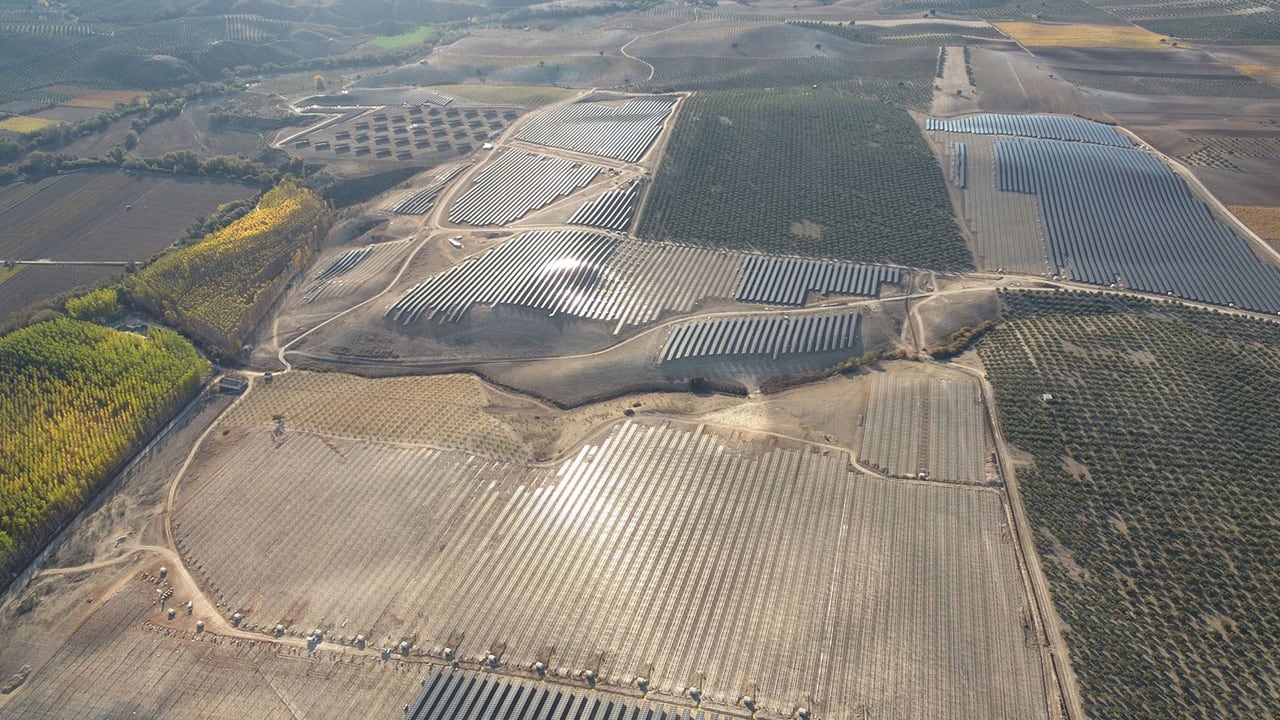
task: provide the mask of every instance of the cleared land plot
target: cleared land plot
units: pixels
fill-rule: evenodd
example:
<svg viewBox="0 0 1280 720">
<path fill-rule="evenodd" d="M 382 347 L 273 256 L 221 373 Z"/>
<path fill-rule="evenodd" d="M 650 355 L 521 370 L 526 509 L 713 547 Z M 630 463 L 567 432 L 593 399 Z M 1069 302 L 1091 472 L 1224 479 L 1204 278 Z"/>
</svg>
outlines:
<svg viewBox="0 0 1280 720">
<path fill-rule="evenodd" d="M 883 104 L 827 91 L 708 92 L 689 99 L 679 115 L 636 232 L 643 238 L 794 255 L 822 256 L 936 268 L 970 268 L 973 263 L 953 218 L 943 174 L 913 119 L 904 111 Z"/>
<path fill-rule="evenodd" d="M 441 653 L 447 644 L 465 659 L 480 660 L 495 650 L 504 666 L 527 667 L 539 659 L 565 677 L 594 666 L 602 682 L 622 684 L 644 671 L 656 691 L 673 694 L 696 682 L 708 699 L 731 703 L 749 687 L 761 707 L 786 715 L 801 696 L 822 716 L 974 718 L 1045 716 L 1039 652 L 1024 634 L 1022 583 L 1011 544 L 1004 537 L 1000 495 L 991 491 L 868 478 L 850 472 L 845 456 L 717 438 L 692 429 L 626 423 L 556 467 L 531 469 L 449 453 L 364 443 L 337 449 L 309 435 L 294 435 L 278 446 L 267 432 L 251 434 L 225 450 L 198 481 L 183 488 L 177 519 L 182 544 L 230 607 L 246 608 L 248 623 L 269 628 L 278 620 L 347 637 L 360 632 L 376 644 L 410 638 L 413 652 Z"/>
<path fill-rule="evenodd" d="M 1230 211 L 1235 215 L 1259 236 L 1280 252 L 1280 207 L 1234 206 L 1229 206 Z"/>
<path fill-rule="evenodd" d="M 318 273 L 304 294 L 305 302 L 342 297 L 364 286 L 368 282 L 381 276 L 383 272 L 401 260 L 411 248 L 412 240 L 403 240 L 382 243 L 348 251 L 335 258 Z"/>
<path fill-rule="evenodd" d="M 181 717 L 284 720 L 303 714 L 311 718 L 394 717 L 418 689 L 422 668 L 324 649 L 310 654 L 273 645 L 192 632 L 196 619 L 180 612 L 179 619 L 168 621 L 155 601 L 161 586 L 140 577 L 128 580 L 117 592 L 94 603 L 98 608 L 42 668 L 37 669 L 0 710 L 0 718 L 19 720 L 60 720 L 66 718 Z"/>
<path fill-rule="evenodd" d="M 661 355 L 662 364 L 688 358 L 712 356 L 760 355 L 776 359 L 781 355 L 828 352 L 841 349 L 853 352 L 859 341 L 860 316 L 856 313 L 818 315 L 751 317 L 698 321 L 676 326 L 669 335 Z"/>
<path fill-rule="evenodd" d="M 1167 38 L 1143 28 L 1119 25 L 1111 26 L 1080 24 L 1048 24 L 1028 22 L 1000 22 L 994 24 L 999 30 L 1027 47 L 1107 47 L 1140 49 L 1168 47 Z"/>
<path fill-rule="evenodd" d="M 504 225 L 519 219 L 532 210 L 539 209 L 589 184 L 602 169 L 598 166 L 576 162 L 567 159 L 514 150 L 508 150 L 477 174 L 471 187 L 450 207 L 449 222 L 476 225 Z"/>
<path fill-rule="evenodd" d="M 436 447 L 454 449 L 488 457 L 523 459 L 527 452 L 518 434 L 481 410 L 492 400 L 480 380 L 468 375 L 367 379 L 336 373 L 289 372 L 259 386 L 226 416 L 226 424 L 269 428 L 274 434 L 297 430 L 387 442 L 430 442 Z"/>
<path fill-rule="evenodd" d="M 515 139 L 546 146 L 633 163 L 639 161 L 659 134 L 676 101 L 677 97 L 658 97 L 654 98 L 635 98 L 621 104 L 606 102 L 583 102 L 560 107 L 540 114 L 521 128 Z"/>
<path fill-rule="evenodd" d="M 36 192 L 0 210 L 0 257 L 11 259 L 101 260 L 122 261 L 146 259 L 174 242 L 195 217 L 211 214 L 220 204 L 254 195 L 254 188 L 243 184 L 147 173 L 135 174 L 118 171 L 81 171 L 58 177 L 55 182 L 41 181 Z"/>
<path fill-rule="evenodd" d="M 984 411 L 976 384 L 966 380 L 943 380 L 879 375 L 873 380 L 860 460 L 896 477 L 915 477 L 922 471 L 932 479 L 978 485 L 985 482 L 986 449 Z"/>
<path fill-rule="evenodd" d="M 996 393 L 1003 432 L 1028 458 L 1016 471 L 1057 610 L 1069 630 L 1066 634 L 1088 717 L 1129 719 L 1210 717 L 1237 720 L 1280 716 L 1280 657 L 1273 651 L 1280 639 L 1280 570 L 1274 555 L 1280 544 L 1280 496 L 1275 491 L 1280 413 L 1280 385 L 1271 380 L 1280 372 L 1280 325 L 1176 306 L 1064 294 L 1005 295 L 1007 323 L 986 336 L 978 350 Z"/>
<path fill-rule="evenodd" d="M 1259 259 L 1247 243 L 1218 221 L 1172 170 L 1154 155 L 1140 150 L 1041 140 L 1000 140 L 994 145 L 1000 190 L 1035 194 L 1039 200 L 1052 269 L 1064 272 L 1075 280 L 1100 285 L 1121 284 L 1128 288 L 1266 312 L 1280 312 L 1280 269 Z"/>
</svg>

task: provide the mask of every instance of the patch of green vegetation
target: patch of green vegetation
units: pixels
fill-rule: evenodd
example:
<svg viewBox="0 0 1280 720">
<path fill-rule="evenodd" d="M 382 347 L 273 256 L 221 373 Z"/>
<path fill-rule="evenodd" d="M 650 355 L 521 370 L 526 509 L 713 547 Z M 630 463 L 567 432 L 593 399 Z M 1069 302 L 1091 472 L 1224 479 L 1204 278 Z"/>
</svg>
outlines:
<svg viewBox="0 0 1280 720">
<path fill-rule="evenodd" d="M 707 92 L 690 98 L 680 112 L 637 232 L 645 239 L 678 241 L 718 247 L 949 269 L 972 268 L 972 258 L 955 223 L 941 170 L 914 120 L 900 108 L 829 90 Z"/>
<path fill-rule="evenodd" d="M 1280 672 L 1280 573 L 1280 497 L 1275 484 L 1280 457 L 1280 325 L 1221 313 L 1089 294 L 1028 292 L 1003 295 L 1007 323 L 989 333 L 978 348 L 995 390 L 1000 420 L 1009 441 L 1035 458 L 1016 470 L 1057 609 L 1068 627 L 1067 638 L 1090 718 L 1255 718 L 1280 716 L 1280 696 L 1273 691 Z"/>
<path fill-rule="evenodd" d="M 544 86 L 473 84 L 438 85 L 431 89 L 445 94 L 464 98 L 482 103 L 505 104 L 516 105 L 529 109 L 533 109 L 565 99 L 573 95 L 574 91 L 561 88 Z"/>
<path fill-rule="evenodd" d="M 287 180 L 264 195 L 255 210 L 196 244 L 167 253 L 135 275 L 128 293 L 133 300 L 153 314 L 178 327 L 224 357 L 233 358 L 269 310 L 295 272 L 309 261 L 315 243 L 327 228 L 331 218 L 327 204 L 308 189 Z"/>
<path fill-rule="evenodd" d="M 5 478 L 0 498 L 0 587 L 10 581 L 17 569 L 75 513 L 98 486 L 114 472 L 198 389 L 210 366 L 181 335 L 154 327 L 146 338 L 64 318 L 21 329 L 0 338 L 0 477 Z"/>
<path fill-rule="evenodd" d="M 432 25 L 423 25 L 410 32 L 394 35 L 374 37 L 370 42 L 374 45 L 383 49 L 391 50 L 418 44 L 433 42 L 439 37 L 439 31 Z"/>
<path fill-rule="evenodd" d="M 0 284 L 1 284 L 17 275 L 25 266 L 23 265 L 15 265 L 13 266 L 0 266 Z"/>
</svg>

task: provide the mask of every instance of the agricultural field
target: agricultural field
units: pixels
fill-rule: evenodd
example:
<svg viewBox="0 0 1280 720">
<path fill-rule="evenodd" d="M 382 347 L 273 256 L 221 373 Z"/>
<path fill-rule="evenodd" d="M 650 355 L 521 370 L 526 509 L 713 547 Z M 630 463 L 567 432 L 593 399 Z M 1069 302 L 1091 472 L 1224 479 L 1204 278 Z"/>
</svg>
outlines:
<svg viewBox="0 0 1280 720">
<path fill-rule="evenodd" d="M 864 464 L 895 477 L 914 478 L 923 472 L 929 479 L 968 484 L 982 484 L 986 482 L 987 447 L 985 425 L 985 410 L 976 384 L 970 380 L 932 379 L 902 375 L 880 375 L 871 382 L 869 403 L 859 457 Z"/>
<path fill-rule="evenodd" d="M 1170 38 L 1143 28 L 1123 25 L 1053 24 L 1026 22 L 996 22 L 995 27 L 1025 47 L 1101 47 L 1143 49 L 1155 49 L 1170 47 Z"/>
<path fill-rule="evenodd" d="M 430 442 L 437 447 L 513 461 L 525 460 L 529 451 L 520 435 L 509 426 L 482 410 L 497 399 L 477 378 L 467 375 L 420 377 L 411 376 L 373 380 L 335 373 L 290 372 L 258 388 L 228 414 L 224 420 L 228 425 L 260 428 L 278 435 L 298 431 L 392 443 Z"/>
<path fill-rule="evenodd" d="M 12 116 L 0 120 L 0 130 L 18 134 L 38 131 L 46 127 L 57 124 L 57 121 L 44 118 L 27 116 Z"/>
<path fill-rule="evenodd" d="M 290 135 L 284 147 L 293 154 L 308 160 L 328 163 L 351 159 L 386 162 L 435 165 L 470 154 L 488 141 L 497 138 L 507 126 L 522 113 L 514 107 L 458 107 L 427 105 L 412 105 L 408 107 L 382 107 L 364 112 L 351 113 L 334 122 L 303 133 Z"/>
<path fill-rule="evenodd" d="M 663 128 L 663 124 L 675 105 L 676 97 L 631 98 L 625 102 L 582 102 L 564 106 L 541 113 L 522 127 L 514 139 L 539 145 L 603 157 L 629 163 L 636 163 L 644 156 Z"/>
<path fill-rule="evenodd" d="M 512 105 L 531 110 L 556 102 L 567 99 L 572 96 L 573 92 L 562 88 L 542 86 L 525 86 L 474 84 L 437 85 L 432 89 L 444 94 L 467 99 L 477 103 L 500 105 Z"/>
<path fill-rule="evenodd" d="M 407 645 L 410 656 L 441 656 L 451 646 L 461 660 L 477 662 L 493 651 L 502 667 L 522 668 L 542 660 L 553 677 L 568 678 L 592 666 L 603 683 L 622 686 L 644 672 L 653 691 L 674 697 L 696 682 L 707 702 L 731 704 L 746 691 L 768 712 L 787 715 L 801 697 L 821 716 L 906 717 L 917 711 L 938 718 L 1047 717 L 1039 651 L 1023 624 L 1026 601 L 998 492 L 872 478 L 850 472 L 847 456 L 682 425 L 626 422 L 546 467 L 527 467 L 419 447 L 330 440 L 304 433 L 225 435 L 195 481 L 180 491 L 176 521 L 180 546 L 227 608 L 238 608 L 249 631 L 285 624 L 287 635 L 320 628 L 327 643 L 348 644 L 360 633 L 375 647 Z M 864 662 L 830 662 L 852 654 Z M 270 565 L 250 560 L 271 553 Z"/>
<path fill-rule="evenodd" d="M 135 275 L 128 291 L 135 302 L 159 317 L 178 326 L 225 355 L 233 358 L 270 310 L 294 272 L 310 260 L 315 244 L 329 227 L 330 211 L 324 201 L 305 188 L 286 181 L 264 195 L 255 210 L 200 242 L 166 254 Z"/>
<path fill-rule="evenodd" d="M 196 217 L 212 214 L 219 205 L 252 196 L 255 191 L 251 186 L 202 178 L 168 176 L 156 173 L 132 173 L 120 171 L 84 170 L 43 180 L 6 186 L 0 196 L 0 258 L 27 260 L 45 259 L 87 261 L 142 261 L 172 244 Z"/>
<path fill-rule="evenodd" d="M 708 93 L 689 98 L 678 117 L 636 231 L 642 238 L 693 243 L 713 247 L 953 269 L 972 267 L 972 260 L 955 223 L 942 172 L 914 120 L 903 110 L 844 94 L 793 90 Z"/>
<path fill-rule="evenodd" d="M 449 222 L 479 226 L 490 225 L 506 225 L 523 217 L 531 211 L 542 208 L 585 187 L 602 171 L 602 167 L 558 157 L 527 152 L 515 149 L 507 149 L 475 176 L 469 189 L 454 201 L 449 210 Z"/>
<path fill-rule="evenodd" d="M 1280 251 L 1280 208 L 1274 207 L 1239 206 L 1229 206 L 1229 210 L 1256 234 L 1278 251 Z"/>
<path fill-rule="evenodd" d="M 0 331 L 6 331 L 18 325 L 24 324 L 30 314 L 21 311 L 39 307 L 52 298 L 76 289 L 99 287 L 123 276 L 125 268 L 99 265 L 19 265 L 9 269 L 0 268 Z"/>
<path fill-rule="evenodd" d="M 64 318 L 31 326 L 0 337 L 0 472 L 6 479 L 5 492 L 0 497 L 0 579 L 7 585 L 24 562 L 49 539 L 92 492 L 120 466 L 194 394 L 208 373 L 209 364 L 177 333 L 155 327 L 146 338 Z"/>
<path fill-rule="evenodd" d="M 1273 379 L 1280 370 L 1280 325 L 1182 307 L 1071 293 L 1005 294 L 1007 324 L 987 334 L 978 351 L 994 389 L 1006 439 L 1026 455 L 1016 473 L 1062 621 L 1089 717 L 1117 718 L 1181 717 L 1254 718 L 1280 715 L 1280 700 L 1274 690 L 1280 670 L 1273 648 L 1280 642 L 1280 600 L 1274 550 L 1280 543 L 1276 522 L 1280 509 L 1273 481 L 1280 442 L 1280 391 Z"/>
</svg>

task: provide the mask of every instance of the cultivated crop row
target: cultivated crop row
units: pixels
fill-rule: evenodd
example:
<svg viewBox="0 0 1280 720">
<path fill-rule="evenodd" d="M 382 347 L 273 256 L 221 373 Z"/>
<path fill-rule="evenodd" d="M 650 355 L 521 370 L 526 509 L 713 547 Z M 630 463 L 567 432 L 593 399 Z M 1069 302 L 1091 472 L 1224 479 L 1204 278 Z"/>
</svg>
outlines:
<svg viewBox="0 0 1280 720">
<path fill-rule="evenodd" d="M 999 140 L 995 149 L 1000 190 L 1038 195 L 1052 267 L 1079 281 L 1102 285 L 1120 284 L 1128 288 L 1266 312 L 1280 312 L 1280 269 L 1261 261 L 1243 240 L 1218 221 L 1177 175 L 1154 155 L 1139 150 L 1062 142 Z"/>
<path fill-rule="evenodd" d="M 663 363 L 687 358 L 724 355 L 762 355 L 775 359 L 784 354 L 819 353 L 854 348 L 859 339 L 860 317 L 857 313 L 816 315 L 751 317 L 700 321 L 677 326 L 669 335 L 660 357 Z"/>
<path fill-rule="evenodd" d="M 478 175 L 470 189 L 456 201 L 450 209 L 449 222 L 476 225 L 504 225 L 520 218 L 530 211 L 543 207 L 559 198 L 585 186 L 601 171 L 600 167 L 576 162 L 567 159 L 509 150 L 504 153 Z"/>
<path fill-rule="evenodd" d="M 973 382 L 881 376 L 873 380 L 870 404 L 864 428 L 861 461 L 895 477 L 914 477 L 923 472 L 930 478 L 944 481 L 977 484 L 985 481 L 986 452 L 984 410 Z"/>
<path fill-rule="evenodd" d="M 691 97 L 677 118 L 663 163 L 658 170 L 637 230 L 640 237 L 779 254 L 841 258 L 935 268 L 970 267 L 973 263 L 955 222 L 942 170 L 913 119 L 899 108 L 834 92 L 803 89 L 704 93 Z"/>
<path fill-rule="evenodd" d="M 673 97 L 634 98 L 621 106 L 596 102 L 575 103 L 539 114 L 521 129 L 516 139 L 547 146 L 629 162 L 637 162 L 657 137 L 677 98 Z"/>
<path fill-rule="evenodd" d="M 747 257 L 743 265 L 741 279 L 736 296 L 740 301 L 803 306 L 809 294 L 879 296 L 881 283 L 898 283 L 901 279 L 901 270 L 895 267 L 825 260 L 755 255 Z"/>
<path fill-rule="evenodd" d="M 1185 308 L 1175 304 L 1126 301 L 1082 294 L 1027 293 L 1003 296 L 1010 322 L 987 335 L 978 350 L 996 392 L 1002 427 L 1009 441 L 1029 456 L 1017 473 L 1058 613 L 1069 627 L 1073 670 L 1080 681 L 1089 718 L 1211 717 L 1235 720 L 1280 716 L 1280 700 L 1269 679 L 1280 676 L 1280 573 L 1274 550 L 1280 546 L 1280 496 L 1275 491 L 1275 469 L 1280 461 L 1280 383 L 1280 324 Z"/>
<path fill-rule="evenodd" d="M 624 232 L 630 225 L 639 195 L 640 181 L 632 181 L 628 186 L 607 192 L 597 199 L 585 202 L 567 222 L 571 225 L 580 225 Z"/>
<path fill-rule="evenodd" d="M 258 626 L 321 627 L 331 634 L 409 643 L 409 650 L 482 662 L 492 652 L 500 665 L 524 669 L 541 660 L 552 675 L 577 676 L 590 667 L 602 683 L 628 684 L 644 673 L 653 690 L 674 695 L 696 683 L 706 700 L 732 703 L 748 689 L 762 709 L 787 716 L 800 698 L 825 717 L 1043 718 L 1045 714 L 1039 655 L 1024 633 L 1022 584 L 1011 545 L 1001 541 L 1004 514 L 998 493 L 968 488 L 917 485 L 853 475 L 844 456 L 739 441 L 731 442 L 695 430 L 627 423 L 554 468 L 531 469 L 430 450 L 363 444 L 335 450 L 310 435 L 289 436 L 280 447 L 265 433 L 244 439 L 181 505 L 177 517 L 183 548 L 231 607 L 252 607 L 245 620 Z"/>
<path fill-rule="evenodd" d="M 986 113 L 953 119 L 943 119 L 927 118 L 925 130 L 984 135 L 997 135 L 1081 142 L 1118 147 L 1131 147 L 1132 143 L 1127 136 L 1120 133 L 1110 126 L 1076 117 L 1050 114 L 1036 114 L 1018 115 Z"/>
</svg>

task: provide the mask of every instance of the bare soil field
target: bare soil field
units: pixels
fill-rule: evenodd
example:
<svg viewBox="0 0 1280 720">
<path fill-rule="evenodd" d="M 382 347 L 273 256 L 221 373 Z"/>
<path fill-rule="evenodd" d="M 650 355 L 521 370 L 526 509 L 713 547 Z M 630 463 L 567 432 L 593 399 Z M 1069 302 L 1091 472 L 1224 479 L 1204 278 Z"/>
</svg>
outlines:
<svg viewBox="0 0 1280 720">
<path fill-rule="evenodd" d="M 254 188 L 242 184 L 148 173 L 135 174 L 121 171 L 86 170 L 66 175 L 0 212 L 0 257 L 25 260 L 44 259 L 87 261 L 98 260 L 119 261 L 144 260 L 176 240 L 195 217 L 209 214 L 220 204 L 254 195 Z"/>
<path fill-rule="evenodd" d="M 211 126 L 209 112 L 212 102 L 190 104 L 176 117 L 165 120 L 149 127 L 140 135 L 138 143 L 132 154 L 144 157 L 157 156 L 179 150 L 192 150 L 205 157 L 220 155 L 238 155 L 251 156 L 266 145 L 264 132 Z"/>
<path fill-rule="evenodd" d="M 850 473 L 846 456 L 750 433 L 673 424 L 623 423 L 562 461 L 543 467 L 516 466 L 415 447 L 328 440 L 304 433 L 232 432 L 202 453 L 201 469 L 181 488 L 177 521 L 181 547 L 230 609 L 244 613 L 248 630 L 286 623 L 290 634 L 322 628 L 326 643 L 350 644 L 356 633 L 382 647 L 407 642 L 412 656 L 440 656 L 447 645 L 468 662 L 494 652 L 503 666 L 526 667 L 541 659 L 555 676 L 571 677 L 592 666 L 604 683 L 624 685 L 643 672 L 656 692 L 674 696 L 695 681 L 709 700 L 728 703 L 749 691 L 762 707 L 785 716 L 800 697 L 823 716 L 907 717 L 918 711 L 940 718 L 1045 717 L 1039 653 L 1027 640 L 1023 591 L 999 494 L 990 491 L 877 479 Z M 865 661 L 845 664 L 831 660 L 853 656 Z M 272 563 L 253 562 L 269 549 Z M 815 545 L 814 533 L 832 541 Z"/>
<path fill-rule="evenodd" d="M 1093 99 L 1083 94 L 1073 85 L 1055 74 L 1046 65 L 1025 54 L 995 51 L 983 48 L 973 48 L 971 52 L 976 84 L 981 93 L 980 106 L 982 110 L 992 112 L 1053 112 L 1077 115 L 1106 122 L 1108 117 Z"/>
</svg>

